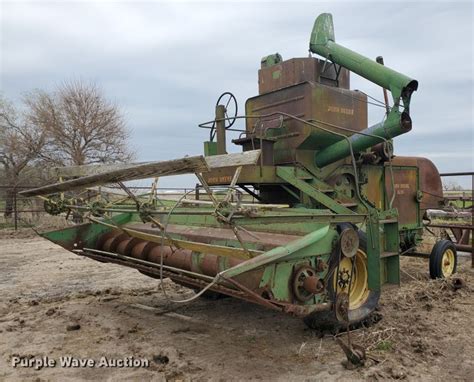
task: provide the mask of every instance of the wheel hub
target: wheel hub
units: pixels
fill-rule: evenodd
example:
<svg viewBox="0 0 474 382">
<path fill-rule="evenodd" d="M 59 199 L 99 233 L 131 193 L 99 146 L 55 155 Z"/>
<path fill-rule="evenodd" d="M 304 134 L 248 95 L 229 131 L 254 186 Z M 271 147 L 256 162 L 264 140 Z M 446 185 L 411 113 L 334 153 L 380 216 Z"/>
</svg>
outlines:
<svg viewBox="0 0 474 382">
<path fill-rule="evenodd" d="M 302 266 L 294 273 L 293 280 L 293 291 L 295 296 L 299 301 L 304 302 L 310 300 L 316 294 L 321 293 L 324 289 L 324 285 L 322 281 L 317 276 L 317 271 L 309 266 Z"/>
<path fill-rule="evenodd" d="M 356 309 L 365 303 L 369 295 L 368 282 L 367 257 L 364 251 L 359 248 L 354 258 L 342 257 L 339 264 L 337 273 L 334 276 L 334 288 L 338 295 L 344 293 L 348 295 L 349 303 L 349 310 Z"/>
<path fill-rule="evenodd" d="M 347 288 L 348 284 L 349 286 L 350 276 L 350 271 L 346 269 L 339 270 L 338 285 L 341 289 Z"/>
<path fill-rule="evenodd" d="M 452 275 L 454 268 L 455 259 L 454 258 L 454 254 L 452 250 L 448 249 L 444 252 L 442 260 L 442 270 L 445 277 L 448 276 Z"/>
</svg>

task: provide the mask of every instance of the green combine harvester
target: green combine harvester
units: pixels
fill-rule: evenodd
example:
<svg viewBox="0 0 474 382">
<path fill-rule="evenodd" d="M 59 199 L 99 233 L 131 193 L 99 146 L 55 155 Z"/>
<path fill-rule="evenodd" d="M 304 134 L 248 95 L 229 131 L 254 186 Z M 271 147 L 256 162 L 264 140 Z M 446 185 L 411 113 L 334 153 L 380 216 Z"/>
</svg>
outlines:
<svg viewBox="0 0 474 382">
<path fill-rule="evenodd" d="M 237 102 L 231 93 L 224 93 L 217 102 L 214 119 L 199 126 L 210 129 L 210 139 L 204 143 L 204 155 L 165 161 L 122 165 L 70 167 L 62 170 L 69 178 L 58 183 L 23 192 L 26 196 L 39 196 L 45 199 L 45 209 L 52 214 L 82 213 L 86 223 L 41 235 L 80 256 L 133 268 L 148 276 L 160 279 L 167 278 L 198 291 L 197 295 L 231 296 L 303 318 L 311 326 L 317 326 L 322 320 L 350 324 L 364 320 L 376 309 L 384 284 L 400 284 L 400 255 L 420 255 L 416 249 L 422 240 L 423 218 L 428 209 L 437 208 L 443 203 L 441 180 L 436 167 L 426 158 L 394 156 L 392 139 L 411 130 L 410 105 L 412 93 L 418 89 L 418 82 L 385 66 L 381 57 L 374 61 L 336 43 L 331 14 L 322 14 L 316 19 L 310 38 L 309 51 L 322 57 L 295 58 L 284 61 L 279 54 L 263 57 L 259 74 L 259 94 L 245 101 L 245 115 L 237 116 Z M 194 200 L 184 195 L 177 201 L 137 198 L 122 181 L 188 173 L 196 175 L 207 199 Z M 434 246 L 430 256 L 430 273 L 433 278 L 450 276 L 456 269 L 456 250 L 451 242 L 441 239 Z M 101 199 L 92 202 L 69 196 L 75 190 L 112 183 L 119 184 L 127 194 L 122 200 L 111 202 Z M 350 71 L 382 87 L 385 93 L 385 102 L 369 100 L 365 93 L 350 89 Z M 387 109 L 383 121 L 368 128 L 368 105 L 372 101 Z M 242 146 L 242 153 L 227 154 L 225 134 L 229 131 L 239 131 L 241 135 L 232 143 Z M 245 120 L 245 130 L 231 128 L 237 119 Z M 258 203 L 248 203 L 245 195 L 250 195 Z"/>
</svg>

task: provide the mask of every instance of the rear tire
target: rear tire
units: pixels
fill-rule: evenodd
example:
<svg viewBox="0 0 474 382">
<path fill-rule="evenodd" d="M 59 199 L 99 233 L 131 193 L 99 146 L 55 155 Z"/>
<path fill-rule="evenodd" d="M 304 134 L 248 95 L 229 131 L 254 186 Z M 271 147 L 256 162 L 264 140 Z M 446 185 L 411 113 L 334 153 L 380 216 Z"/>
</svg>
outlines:
<svg viewBox="0 0 474 382">
<path fill-rule="evenodd" d="M 456 249 L 454 245 L 451 241 L 447 240 L 440 240 L 434 245 L 430 255 L 429 263 L 429 267 L 430 277 L 433 279 L 441 278 L 445 278 L 450 276 L 456 272 L 457 262 L 457 253 Z"/>
</svg>

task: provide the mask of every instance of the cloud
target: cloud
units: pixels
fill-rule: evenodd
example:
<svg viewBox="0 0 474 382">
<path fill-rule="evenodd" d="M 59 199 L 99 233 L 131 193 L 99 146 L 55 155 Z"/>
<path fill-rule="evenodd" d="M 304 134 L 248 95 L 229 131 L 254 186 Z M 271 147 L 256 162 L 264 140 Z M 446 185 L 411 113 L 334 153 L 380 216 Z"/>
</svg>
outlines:
<svg viewBox="0 0 474 382">
<path fill-rule="evenodd" d="M 118 103 L 125 113 L 140 160 L 164 159 L 202 152 L 202 141 L 207 139 L 208 131 L 197 128 L 198 123 L 212 119 L 215 101 L 220 93 L 229 89 L 237 96 L 242 111 L 245 99 L 257 94 L 257 71 L 261 57 L 278 51 L 286 58 L 307 56 L 309 36 L 314 19 L 320 12 L 333 12 L 338 43 L 369 57 L 384 56 L 387 65 L 418 80 L 420 84 L 419 90 L 413 95 L 411 112 L 414 125 L 411 133 L 397 139 L 395 145 L 397 153 L 408 155 L 430 154 L 440 169 L 456 167 L 460 170 L 472 170 L 472 159 L 461 160 L 452 154 L 457 152 L 472 153 L 473 145 L 473 5 L 469 2 L 240 2 L 98 2 L 5 2 L 1 2 L 1 91 L 16 102 L 23 92 L 36 88 L 51 89 L 66 78 L 92 79 L 103 87 L 107 95 Z M 382 92 L 379 87 L 355 75 L 351 85 L 382 100 Z M 369 106 L 371 124 L 380 121 L 384 110 Z"/>
</svg>

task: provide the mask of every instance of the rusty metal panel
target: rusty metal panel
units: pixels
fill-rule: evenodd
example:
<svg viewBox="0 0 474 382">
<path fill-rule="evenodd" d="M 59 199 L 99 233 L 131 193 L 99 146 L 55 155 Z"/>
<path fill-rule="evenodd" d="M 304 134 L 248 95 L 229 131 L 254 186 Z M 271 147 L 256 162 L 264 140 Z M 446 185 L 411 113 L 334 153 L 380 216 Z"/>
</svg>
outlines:
<svg viewBox="0 0 474 382">
<path fill-rule="evenodd" d="M 306 82 L 288 87 L 248 99 L 246 103 L 246 115 L 251 116 L 264 116 L 259 120 L 252 118 L 247 119 L 246 127 L 248 135 L 265 136 L 266 132 L 271 129 L 284 126 L 289 134 L 295 134 L 275 144 L 274 164 L 291 163 L 295 160 L 295 149 L 321 149 L 341 139 L 341 137 L 324 131 L 322 129 L 305 124 L 288 116 L 281 116 L 277 113 L 282 112 L 313 123 L 325 129 L 349 135 L 351 133 L 342 131 L 334 126 L 336 126 L 357 131 L 367 128 L 367 112 L 366 95 L 357 91 L 327 86 L 314 82 Z"/>
<path fill-rule="evenodd" d="M 358 131 L 367 128 L 367 96 L 361 92 L 327 86 L 313 82 L 305 82 L 300 84 L 292 86 L 269 93 L 250 98 L 246 101 L 246 114 L 251 116 L 266 115 L 277 112 L 284 112 L 306 120 L 317 120 Z M 284 115 L 283 120 L 289 128 L 301 124 Z M 255 123 L 255 119 L 247 119 L 247 131 L 253 131 Z M 272 122 L 273 127 L 278 116 L 263 118 L 267 126 Z M 324 128 L 331 129 L 331 125 Z"/>
<path fill-rule="evenodd" d="M 327 62 L 325 66 L 324 61 L 316 58 L 309 57 L 307 58 L 296 58 L 290 59 L 269 67 L 263 67 L 258 71 L 259 94 L 263 94 L 307 81 L 320 82 L 329 86 L 337 86 L 342 88 L 349 89 L 350 85 L 350 72 L 346 69 Z M 339 76 L 336 75 L 336 70 L 340 69 Z"/>
<path fill-rule="evenodd" d="M 443 194 L 441 178 L 437 168 L 429 159 L 421 157 L 397 157 L 392 160 L 393 166 L 413 166 L 419 168 L 419 191 L 421 192 L 420 209 L 420 218 L 422 218 L 427 209 L 436 209 L 442 207 L 444 199 Z"/>
<path fill-rule="evenodd" d="M 419 224 L 420 220 L 419 213 L 419 208 L 417 200 L 418 182 L 418 167 L 403 167 L 393 166 L 394 187 L 395 197 L 393 204 L 393 208 L 397 208 L 399 215 L 399 223 L 400 227 Z M 386 206 L 388 209 L 388 204 L 393 194 L 393 190 L 391 184 L 390 172 L 388 167 L 386 167 L 385 178 L 385 186 L 387 191 L 386 196 Z"/>
<path fill-rule="evenodd" d="M 361 131 L 367 128 L 368 124 L 367 113 L 367 99 L 366 95 L 356 90 L 350 90 L 338 88 L 333 88 L 318 84 L 314 87 L 311 118 L 318 120 L 337 126 L 357 131 Z M 324 128 L 341 133 L 344 132 L 327 124 Z"/>
</svg>

